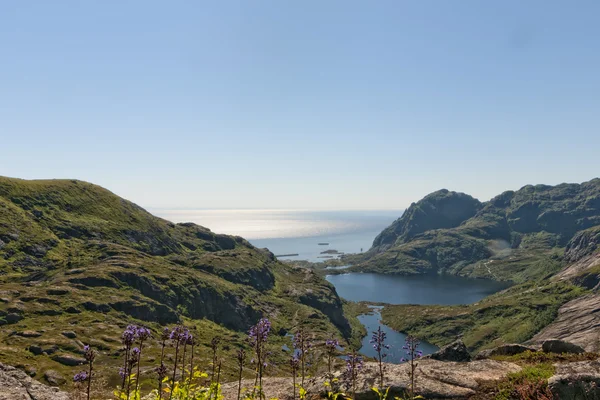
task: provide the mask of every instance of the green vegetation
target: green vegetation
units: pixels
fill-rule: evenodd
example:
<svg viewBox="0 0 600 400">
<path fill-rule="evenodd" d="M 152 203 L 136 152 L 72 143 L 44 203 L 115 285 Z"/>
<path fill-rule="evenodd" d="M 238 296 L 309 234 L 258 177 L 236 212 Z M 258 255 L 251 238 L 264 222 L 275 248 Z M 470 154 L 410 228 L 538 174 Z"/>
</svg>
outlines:
<svg viewBox="0 0 600 400">
<path fill-rule="evenodd" d="M 414 335 L 437 345 L 446 345 L 454 340 L 460 335 L 469 349 L 473 351 L 492 347 L 505 343 L 521 343 L 531 338 L 534 334 L 553 321 L 561 305 L 584 294 L 586 289 L 567 283 L 561 282 L 529 283 L 516 286 L 491 296 L 475 304 L 460 306 L 386 305 L 381 313 L 383 322 L 394 329 Z"/>
<path fill-rule="evenodd" d="M 542 399 L 546 398 L 551 399 L 552 397 L 547 385 L 547 380 L 555 373 L 555 368 L 552 364 L 542 363 L 541 364 L 526 366 L 519 372 L 509 374 L 505 379 L 497 384 L 497 392 L 494 398 L 497 400 L 508 400 L 517 398 L 524 400 L 529 400 Z"/>
<path fill-rule="evenodd" d="M 273 338 L 274 345 L 289 344 L 288 332 L 302 323 L 319 337 L 339 336 L 355 342 L 357 322 L 346 319 L 343 304 L 332 286 L 311 270 L 282 264 L 270 252 L 254 248 L 243 238 L 217 234 L 194 224 L 174 224 L 153 216 L 138 206 L 121 198 L 102 188 L 85 182 L 70 180 L 29 181 L 0 177 L 0 359 L 9 364 L 36 368 L 40 379 L 48 368 L 69 375 L 81 357 L 82 343 L 89 343 L 99 349 L 98 373 L 117 365 L 120 349 L 119 336 L 127 324 L 134 323 L 147 326 L 156 334 L 164 324 L 185 323 L 196 334 L 199 359 L 209 357 L 209 342 L 216 333 L 227 340 L 223 352 L 233 353 L 237 346 L 246 344 L 245 332 L 264 315 L 270 316 L 275 334 Z M 232 363 L 223 365 L 223 377 L 236 376 L 237 367 Z M 157 357 L 160 349 L 152 346 L 144 351 L 151 357 Z M 105 374 L 111 386 L 118 379 L 114 372 Z M 72 331 L 76 336 L 66 337 L 64 331 Z M 274 359 L 282 359 L 285 355 L 277 352 Z"/>
</svg>

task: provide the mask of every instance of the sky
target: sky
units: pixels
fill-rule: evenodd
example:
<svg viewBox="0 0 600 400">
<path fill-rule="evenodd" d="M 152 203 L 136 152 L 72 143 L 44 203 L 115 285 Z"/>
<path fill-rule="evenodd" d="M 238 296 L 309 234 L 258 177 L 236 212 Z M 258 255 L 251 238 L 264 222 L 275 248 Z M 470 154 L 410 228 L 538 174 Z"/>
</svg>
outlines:
<svg viewBox="0 0 600 400">
<path fill-rule="evenodd" d="M 596 0 L 574 2 L 545 0 L 461 1 L 246 0 L 240 1 L 0 1 L 0 175 L 29 179 L 76 178 L 98 184 L 147 208 L 401 209 L 440 187 L 465 192 L 484 201 L 505 190 L 538 183 L 581 182 L 600 176 L 600 2 Z"/>
</svg>

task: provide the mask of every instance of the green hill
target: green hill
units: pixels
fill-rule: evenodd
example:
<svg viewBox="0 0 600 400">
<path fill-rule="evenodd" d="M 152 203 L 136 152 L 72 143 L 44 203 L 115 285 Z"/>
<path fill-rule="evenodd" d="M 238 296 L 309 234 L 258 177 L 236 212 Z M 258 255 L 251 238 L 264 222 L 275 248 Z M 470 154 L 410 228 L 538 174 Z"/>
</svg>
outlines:
<svg viewBox="0 0 600 400">
<path fill-rule="evenodd" d="M 378 235 L 369 251 L 362 255 L 347 258 L 355 264 L 354 270 L 401 274 L 445 273 L 522 282 L 556 272 L 550 264 L 547 268 L 541 268 L 539 262 L 546 264 L 561 257 L 564 247 L 578 232 L 600 225 L 600 178 L 579 184 L 544 185 L 526 186 L 517 191 L 507 191 L 488 201 L 483 203 L 465 194 L 440 190 L 411 205 L 400 218 Z"/>
<path fill-rule="evenodd" d="M 7 363 L 35 368 L 40 375 L 48 368 L 70 373 L 69 359 L 80 357 L 83 343 L 90 343 L 101 351 L 99 367 L 107 369 L 117 365 L 120 348 L 119 335 L 128 323 L 144 324 L 157 331 L 164 324 L 184 323 L 195 330 L 205 352 L 212 336 L 219 335 L 226 339 L 226 351 L 233 353 L 245 339 L 247 329 L 262 316 L 270 317 L 279 342 L 287 344 L 286 334 L 305 320 L 311 331 L 323 336 L 331 334 L 350 340 L 352 331 L 343 311 L 343 304 L 332 286 L 311 271 L 282 264 L 268 251 L 255 248 L 242 238 L 212 233 L 209 229 L 190 223 L 176 224 L 153 216 L 138 206 L 96 185 L 76 180 L 44 180 L 30 181 L 0 177 L 0 359 Z M 224 374 L 233 373 L 233 366 L 226 366 Z M 106 375 L 118 376 L 116 368 Z"/>
</svg>

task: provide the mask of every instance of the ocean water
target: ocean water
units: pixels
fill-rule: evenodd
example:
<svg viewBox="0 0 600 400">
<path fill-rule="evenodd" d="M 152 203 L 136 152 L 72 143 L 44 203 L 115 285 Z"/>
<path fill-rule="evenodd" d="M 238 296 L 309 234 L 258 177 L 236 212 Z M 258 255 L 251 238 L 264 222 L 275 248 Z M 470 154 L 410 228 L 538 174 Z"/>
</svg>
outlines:
<svg viewBox="0 0 600 400">
<path fill-rule="evenodd" d="M 377 234 L 401 215 L 402 210 L 324 211 L 290 210 L 152 210 L 154 214 L 174 222 L 193 222 L 206 227 L 215 232 L 242 236 L 259 248 L 267 248 L 277 255 L 298 254 L 298 256 L 279 258 L 315 261 L 323 261 L 327 255 L 320 253 L 327 250 L 335 250 L 345 253 L 356 253 L 368 250 Z M 324 247 L 318 243 L 330 243 Z"/>
</svg>

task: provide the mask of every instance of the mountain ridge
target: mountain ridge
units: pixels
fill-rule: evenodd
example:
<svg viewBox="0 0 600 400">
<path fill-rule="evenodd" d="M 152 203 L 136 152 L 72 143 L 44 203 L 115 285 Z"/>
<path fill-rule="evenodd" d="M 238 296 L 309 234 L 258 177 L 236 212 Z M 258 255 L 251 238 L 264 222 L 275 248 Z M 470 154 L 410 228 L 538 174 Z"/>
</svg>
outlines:
<svg viewBox="0 0 600 400">
<path fill-rule="evenodd" d="M 479 264 L 487 260 L 507 262 L 509 257 L 525 259 L 535 254 L 550 253 L 555 249 L 563 249 L 578 232 L 600 225 L 600 179 L 596 178 L 580 184 L 540 185 L 527 185 L 516 191 L 506 191 L 484 203 L 466 194 L 444 189 L 431 193 L 409 207 L 400 218 L 382 231 L 374 241 L 371 249 L 362 255 L 348 257 L 347 260 L 356 265 L 351 270 L 360 271 L 407 274 L 422 273 L 446 273 L 505 280 L 511 272 L 523 272 L 519 269 L 506 266 L 499 275 L 495 275 Z"/>
</svg>

